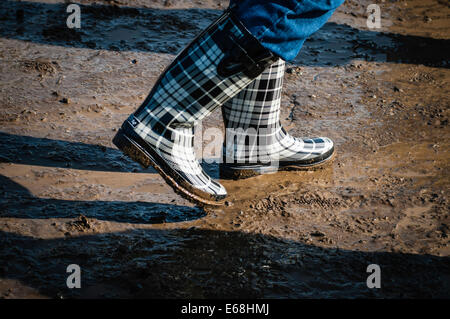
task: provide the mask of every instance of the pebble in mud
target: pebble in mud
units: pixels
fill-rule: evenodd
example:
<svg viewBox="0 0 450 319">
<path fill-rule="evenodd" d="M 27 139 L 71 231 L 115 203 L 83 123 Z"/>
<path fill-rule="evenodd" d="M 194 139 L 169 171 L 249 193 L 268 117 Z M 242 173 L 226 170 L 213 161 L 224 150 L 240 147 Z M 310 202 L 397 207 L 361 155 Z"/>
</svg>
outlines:
<svg viewBox="0 0 450 319">
<path fill-rule="evenodd" d="M 88 230 L 92 230 L 94 227 L 92 221 L 85 216 L 84 215 L 80 215 L 77 219 L 78 220 L 68 222 L 66 225 L 69 230 L 74 230 L 82 232 L 84 232 Z"/>
</svg>

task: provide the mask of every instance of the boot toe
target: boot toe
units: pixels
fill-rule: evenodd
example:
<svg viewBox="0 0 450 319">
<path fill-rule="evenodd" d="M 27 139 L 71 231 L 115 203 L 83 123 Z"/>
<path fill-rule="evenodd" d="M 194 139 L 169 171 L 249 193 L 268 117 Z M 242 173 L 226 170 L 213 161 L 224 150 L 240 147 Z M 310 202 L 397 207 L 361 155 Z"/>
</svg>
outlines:
<svg viewBox="0 0 450 319">
<path fill-rule="evenodd" d="M 226 197 L 227 196 L 227 192 L 224 186 L 222 185 L 218 182 L 210 178 L 209 179 L 209 183 L 203 187 L 202 188 L 201 190 L 210 194 L 214 197 L 218 199 L 222 199 Z"/>
<path fill-rule="evenodd" d="M 315 139 L 314 139 L 317 146 L 317 150 L 318 150 L 320 154 L 324 154 L 329 152 L 333 150 L 334 148 L 334 142 L 330 139 L 326 137 L 320 137 Z"/>
<path fill-rule="evenodd" d="M 227 192 L 224 186 L 219 183 L 216 181 L 212 180 L 212 182 L 214 185 L 214 190 L 216 194 L 217 197 L 224 198 L 227 196 Z"/>
<path fill-rule="evenodd" d="M 214 180 L 203 171 L 197 175 L 190 175 L 186 180 L 193 192 L 202 197 L 210 200 L 219 201 L 227 196 L 227 192 L 223 185 L 218 182 Z"/>
</svg>

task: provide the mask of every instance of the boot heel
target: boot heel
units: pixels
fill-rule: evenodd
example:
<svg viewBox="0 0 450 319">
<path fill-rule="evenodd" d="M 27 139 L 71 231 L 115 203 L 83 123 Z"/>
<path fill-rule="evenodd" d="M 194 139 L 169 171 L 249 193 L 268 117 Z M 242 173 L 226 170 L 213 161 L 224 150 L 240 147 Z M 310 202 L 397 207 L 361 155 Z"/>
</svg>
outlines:
<svg viewBox="0 0 450 319">
<path fill-rule="evenodd" d="M 227 165 L 222 163 L 219 166 L 219 170 L 220 178 L 225 179 L 231 179 L 235 180 L 244 179 L 260 175 L 274 173 L 278 171 L 278 167 L 266 166 L 247 166 L 249 167 Z"/>
<path fill-rule="evenodd" d="M 140 146 L 133 142 L 120 128 L 113 140 L 114 145 L 126 155 L 134 161 L 140 164 L 144 168 L 148 168 L 151 164 L 150 159 L 146 155 L 143 150 L 141 150 Z"/>
<path fill-rule="evenodd" d="M 221 179 L 236 180 L 249 178 L 255 176 L 260 175 L 260 173 L 251 170 L 231 169 L 229 167 L 225 167 L 221 165 L 219 167 L 219 175 Z"/>
</svg>

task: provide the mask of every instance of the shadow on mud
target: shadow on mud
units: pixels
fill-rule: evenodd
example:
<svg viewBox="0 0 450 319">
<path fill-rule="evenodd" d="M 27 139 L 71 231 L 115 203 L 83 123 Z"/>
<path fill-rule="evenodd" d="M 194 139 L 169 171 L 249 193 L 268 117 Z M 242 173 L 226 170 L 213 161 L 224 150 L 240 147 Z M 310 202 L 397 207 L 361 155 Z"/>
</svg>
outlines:
<svg viewBox="0 0 450 319">
<path fill-rule="evenodd" d="M 45 44 L 81 48 L 87 48 L 100 50 L 152 52 L 176 54 L 192 39 L 204 29 L 222 11 L 209 9 L 187 9 L 183 10 L 167 9 L 155 9 L 111 6 L 105 5 L 81 5 L 81 29 L 69 29 L 66 25 L 66 20 L 69 15 L 66 11 L 67 4 L 54 4 L 8 1 L 1 1 L 0 6 L 0 21 L 2 25 L 0 36 L 8 38 Z M 330 22 L 307 40 L 300 54 L 292 63 L 299 65 L 320 66 L 344 65 L 354 58 L 373 61 L 408 63 L 447 68 L 450 66 L 447 52 L 450 52 L 450 40 L 376 32 L 356 29 L 350 26 Z"/>
<path fill-rule="evenodd" d="M 100 145 L 96 145 L 44 138 L 16 135 L 3 132 L 0 132 L 0 162 L 52 167 L 69 168 L 83 170 L 114 172 L 155 173 L 157 172 L 151 167 L 145 169 L 125 156 L 121 151 Z M 201 162 L 202 167 L 212 178 L 219 178 L 218 160 L 214 161 L 210 160 Z"/>
<path fill-rule="evenodd" d="M 192 207 L 161 203 L 143 202 L 99 201 L 87 201 L 67 200 L 40 198 L 33 196 L 27 189 L 8 178 L 0 174 L 0 217 L 26 218 L 33 219 L 62 218 L 74 218 L 82 216 L 103 220 L 127 223 L 152 224 L 157 223 L 169 223 L 187 221 L 198 219 L 207 215 L 201 207 Z M 74 226 L 89 229 L 91 226 L 81 217 L 79 221 L 75 222 Z"/>
<path fill-rule="evenodd" d="M 25 188 L 4 176 L 0 175 L 0 217 L 31 218 L 72 218 L 83 215 L 89 218 L 130 223 L 146 223 L 177 222 L 197 219 L 206 216 L 202 208 L 150 202 L 94 201 L 76 201 L 52 199 L 36 198 Z M 144 169 L 139 165 L 130 160 L 118 150 L 99 145 L 95 145 L 51 139 L 17 135 L 0 132 L 0 162 L 60 168 L 71 168 L 81 170 L 116 172 L 157 173 L 153 168 Z M 213 177 L 218 175 L 217 163 L 210 164 L 202 163 L 203 168 Z"/>
<path fill-rule="evenodd" d="M 82 143 L 27 136 L 16 135 L 3 132 L 0 132 L 0 162 L 34 165 L 50 167 L 70 168 L 84 170 L 118 172 L 143 171 L 142 167 L 130 160 L 118 150 L 99 145 L 95 145 Z M 144 171 L 147 173 L 156 173 L 151 168 Z"/>
<path fill-rule="evenodd" d="M 89 235 L 56 239 L 39 239 L 10 232 L 0 232 L 0 276 L 4 279 L 15 279 L 49 297 L 88 297 L 117 298 L 121 297 L 162 298 L 359 298 L 415 298 L 450 297 L 450 258 L 389 252 L 363 252 L 321 247 L 259 234 L 217 231 L 190 228 L 169 230 L 135 230 L 126 232 Z M 66 267 L 70 264 L 78 264 L 81 268 L 82 276 L 81 281 L 82 289 L 67 289 L 66 284 Z M 381 268 L 381 289 L 369 289 L 365 283 L 369 274 L 365 271 L 370 264 L 378 264 Z"/>
</svg>

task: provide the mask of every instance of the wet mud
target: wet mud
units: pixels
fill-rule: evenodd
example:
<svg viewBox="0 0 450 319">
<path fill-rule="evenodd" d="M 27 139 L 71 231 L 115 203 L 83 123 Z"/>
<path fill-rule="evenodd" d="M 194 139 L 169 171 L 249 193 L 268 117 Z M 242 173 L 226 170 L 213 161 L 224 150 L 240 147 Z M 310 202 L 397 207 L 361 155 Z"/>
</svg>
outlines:
<svg viewBox="0 0 450 319">
<path fill-rule="evenodd" d="M 449 5 L 444 1 L 379 1 L 382 14 L 381 29 L 369 29 L 366 24 L 366 8 L 371 1 L 348 1 L 337 10 L 329 22 L 307 42 L 298 57 L 287 65 L 282 103 L 282 123 L 295 136 L 328 136 L 336 142 L 337 154 L 332 164 L 315 171 L 283 172 L 236 181 L 221 180 L 230 194 L 223 208 L 197 207 L 175 195 L 154 170 L 144 170 L 117 151 L 111 141 L 122 121 L 139 106 L 164 68 L 183 47 L 227 7 L 227 1 L 81 1 L 82 25 L 77 31 L 66 28 L 66 5 L 61 1 L 0 1 L 0 298 L 189 298 L 253 297 L 258 298 L 450 298 L 449 195 L 450 138 L 449 123 Z M 80 264 L 82 289 L 68 289 L 66 267 L 71 264 Z M 366 284 L 368 264 L 381 266 L 381 289 L 369 289 Z M 203 131 L 212 128 L 224 129 L 219 109 L 202 123 Z M 206 171 L 219 178 L 217 163 L 204 163 Z M 203 138 L 203 147 L 212 140 Z"/>
</svg>

